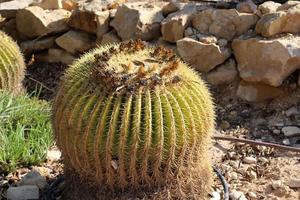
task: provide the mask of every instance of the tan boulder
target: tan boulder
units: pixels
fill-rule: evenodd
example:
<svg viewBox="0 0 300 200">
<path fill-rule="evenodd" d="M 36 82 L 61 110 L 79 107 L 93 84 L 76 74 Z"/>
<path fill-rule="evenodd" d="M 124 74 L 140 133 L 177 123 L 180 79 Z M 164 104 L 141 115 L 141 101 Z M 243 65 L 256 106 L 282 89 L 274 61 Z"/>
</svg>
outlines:
<svg viewBox="0 0 300 200">
<path fill-rule="evenodd" d="M 191 22 L 192 15 L 197 11 L 195 6 L 191 5 L 187 5 L 179 11 L 176 12 L 171 14 L 161 22 L 161 28 L 162 38 L 167 41 L 175 43 L 177 41 L 183 38 L 185 29 L 188 27 Z"/>
<path fill-rule="evenodd" d="M 297 69 L 300 69 L 300 36 L 286 36 L 281 38 L 269 39 L 253 38 L 242 40 L 244 39 L 237 39 L 233 41 L 232 46 L 236 60 L 237 60 L 239 73 L 241 78 L 247 81 L 252 82 L 262 82 L 275 87 L 280 86 L 285 78 L 286 78 Z"/>
<path fill-rule="evenodd" d="M 0 15 L 5 18 L 14 18 L 18 10 L 24 9 L 25 8 L 29 6 L 33 1 L 34 0 L 14 0 L 12 1 L 3 2 L 1 3 L 0 1 Z"/>
<path fill-rule="evenodd" d="M 238 12 L 247 13 L 255 13 L 257 11 L 257 7 L 255 3 L 251 0 L 245 0 L 247 1 L 240 2 L 238 3 L 236 8 Z"/>
<path fill-rule="evenodd" d="M 175 12 L 179 10 L 181 6 L 179 1 L 175 0 L 173 1 L 171 1 L 166 4 L 162 7 L 162 12 L 164 16 L 166 16 L 170 14 L 171 13 Z"/>
<path fill-rule="evenodd" d="M 64 49 L 68 52 L 74 54 L 78 53 L 82 53 L 94 47 L 96 38 L 92 35 L 89 35 L 88 33 L 71 30 L 59 37 L 55 40 L 57 45 Z"/>
<path fill-rule="evenodd" d="M 243 81 L 241 81 L 238 87 L 237 92 L 237 96 L 242 99 L 251 102 L 258 102 L 267 100 L 271 100 L 284 94 L 283 90 L 280 88 L 273 87 L 265 84 L 259 83 L 251 83 Z"/>
<path fill-rule="evenodd" d="M 52 37 L 38 38 L 33 40 L 22 42 L 20 45 L 21 48 L 24 53 L 28 53 L 40 51 L 48 49 L 52 47 L 55 43 L 55 38 L 54 36 L 50 36 Z"/>
<path fill-rule="evenodd" d="M 258 6 L 258 13 L 260 16 L 264 16 L 263 15 L 276 12 L 277 10 L 281 5 L 282 4 L 271 1 L 267 1 Z"/>
<path fill-rule="evenodd" d="M 218 65 L 224 62 L 231 54 L 230 50 L 227 48 L 222 48 L 218 46 L 218 45 L 214 43 L 206 44 L 190 38 L 184 38 L 182 39 L 177 41 L 177 49 L 179 54 L 183 59 L 185 62 L 189 63 L 192 67 L 201 72 L 207 72 L 211 70 Z"/>
<path fill-rule="evenodd" d="M 44 9 L 59 9 L 63 8 L 62 4 L 62 0 L 40 0 L 42 1 L 32 3 L 31 6 L 38 6 Z"/>
<path fill-rule="evenodd" d="M 255 29 L 257 33 L 267 37 L 275 35 L 281 33 L 296 33 L 300 32 L 300 4 L 298 4 L 294 6 L 285 11 L 278 11 L 274 13 L 270 13 L 263 16 L 262 17 L 258 22 Z"/>
<path fill-rule="evenodd" d="M 70 12 L 62 9 L 52 10 L 43 10 L 42 8 L 35 6 L 31 7 L 29 7 L 22 10 L 19 10 L 16 15 L 16 25 L 17 29 L 19 32 L 27 37 L 32 38 L 44 35 L 51 33 L 55 33 L 62 32 L 68 30 L 68 27 L 66 22 L 70 16 Z"/>
<path fill-rule="evenodd" d="M 207 34 L 212 34 L 218 37 L 224 38 L 228 40 L 232 40 L 235 37 L 247 32 L 250 28 L 256 24 L 258 18 L 255 14 L 245 13 L 240 13 L 235 9 L 208 9 L 196 14 L 195 14 L 192 20 L 192 24 L 194 28 L 195 28 L 201 32 Z"/>
<path fill-rule="evenodd" d="M 117 35 L 115 32 L 116 31 L 111 31 L 103 35 L 100 43 L 102 45 L 104 45 L 112 43 L 117 43 L 121 42 L 121 40 Z"/>
<path fill-rule="evenodd" d="M 218 66 L 207 74 L 206 76 L 207 80 L 210 84 L 216 85 L 227 84 L 232 82 L 237 78 L 238 74 L 236 67 L 236 63 L 235 63 L 234 59 L 229 59 L 229 60 L 219 66 Z"/>
<path fill-rule="evenodd" d="M 164 18 L 161 10 L 158 6 L 152 5 L 148 3 L 142 2 L 136 2 L 134 3 L 127 3 L 118 8 L 114 19 L 112 20 L 110 25 L 116 30 L 119 36 L 123 40 L 135 39 L 139 38 L 143 40 L 151 40 L 160 37 L 160 23 Z"/>
</svg>

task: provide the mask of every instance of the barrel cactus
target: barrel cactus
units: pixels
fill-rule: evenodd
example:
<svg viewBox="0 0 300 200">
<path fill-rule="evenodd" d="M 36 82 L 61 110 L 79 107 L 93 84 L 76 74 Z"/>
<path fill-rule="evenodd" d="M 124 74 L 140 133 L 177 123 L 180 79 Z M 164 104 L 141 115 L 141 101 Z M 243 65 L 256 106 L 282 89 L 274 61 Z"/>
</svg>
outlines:
<svg viewBox="0 0 300 200">
<path fill-rule="evenodd" d="M 207 149 L 214 126 L 214 108 L 210 94 L 204 82 L 199 78 L 197 74 L 184 63 L 170 50 L 160 47 L 148 47 L 141 41 L 137 40 L 98 48 L 85 55 L 70 67 L 63 78 L 54 102 L 53 121 L 57 142 L 63 153 L 66 167 L 72 170 L 83 179 L 89 179 L 90 184 L 111 191 L 128 191 L 129 189 L 147 191 L 155 188 L 161 191 L 142 198 L 169 199 L 181 197 L 186 198 L 204 199 L 207 189 L 210 185 L 211 168 Z M 101 199 L 109 199 L 108 195 Z"/>
<path fill-rule="evenodd" d="M 0 31 L 0 89 L 2 89 L 13 93 L 17 93 L 21 91 L 22 89 L 22 81 L 24 77 L 25 66 L 24 62 L 23 57 L 18 46 L 9 36 L 4 33 Z"/>
</svg>

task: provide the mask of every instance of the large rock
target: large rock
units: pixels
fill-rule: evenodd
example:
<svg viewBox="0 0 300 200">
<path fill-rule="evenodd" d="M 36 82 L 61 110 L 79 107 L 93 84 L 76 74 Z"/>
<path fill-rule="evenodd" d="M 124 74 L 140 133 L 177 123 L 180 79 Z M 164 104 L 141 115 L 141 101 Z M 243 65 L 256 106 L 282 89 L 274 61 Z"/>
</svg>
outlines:
<svg viewBox="0 0 300 200">
<path fill-rule="evenodd" d="M 17 11 L 25 8 L 29 6 L 33 1 L 34 0 L 14 0 L 12 1 L 11 1 L 0 3 L 0 14 L 2 17 L 9 18 L 14 18 L 16 14 Z"/>
<path fill-rule="evenodd" d="M 234 59 L 229 59 L 228 61 L 221 65 L 217 67 L 210 72 L 206 75 L 207 81 L 212 84 L 215 85 L 227 84 L 232 82 L 237 78 L 238 74 L 236 67 L 236 63 L 235 63 Z"/>
<path fill-rule="evenodd" d="M 281 33 L 296 33 L 300 32 L 300 4 L 296 4 L 296 5 L 291 7 L 287 10 L 283 11 L 278 11 L 274 13 L 270 13 L 263 16 L 262 17 L 258 22 L 255 29 L 257 33 L 267 37 L 275 35 Z"/>
<path fill-rule="evenodd" d="M 121 40 L 114 31 L 110 31 L 110 32 L 103 35 L 101 40 L 100 44 L 103 45 L 114 43 L 118 43 L 122 41 Z"/>
<path fill-rule="evenodd" d="M 41 176 L 39 172 L 35 171 L 31 171 L 25 175 L 18 184 L 21 186 L 28 185 L 33 185 L 37 186 L 41 189 L 43 189 L 48 185 L 46 180 L 45 177 Z"/>
<path fill-rule="evenodd" d="M 212 34 L 218 37 L 224 38 L 228 40 L 232 40 L 235 37 L 247 32 L 250 28 L 256 24 L 258 18 L 255 14 L 245 13 L 240 13 L 235 9 L 208 9 L 194 15 L 192 22 L 193 27 L 200 31 L 200 32 L 208 34 Z"/>
<path fill-rule="evenodd" d="M 237 39 L 233 41 L 232 46 L 236 60 L 237 60 L 240 77 L 247 81 L 254 82 L 263 82 L 272 86 L 276 87 L 281 85 L 284 79 L 288 77 L 291 73 L 300 68 L 300 36 L 288 36 L 274 39 L 262 39 L 258 38 L 242 39 Z"/>
<path fill-rule="evenodd" d="M 270 100 L 280 96 L 284 94 L 284 92 L 279 88 L 273 87 L 265 84 L 259 83 L 253 83 L 242 81 L 241 81 L 238 87 L 237 92 L 237 96 L 242 99 L 251 102 L 257 102 L 261 101 Z"/>
<path fill-rule="evenodd" d="M 171 13 L 178 11 L 181 7 L 180 2 L 176 0 L 172 0 L 174 1 L 171 1 L 166 4 L 162 7 L 162 12 L 164 16 L 166 16 L 170 14 Z"/>
<path fill-rule="evenodd" d="M 276 12 L 277 10 L 281 5 L 282 4 L 271 1 L 267 1 L 262 4 L 258 6 L 258 13 L 260 16 L 264 16 L 263 15 Z"/>
<path fill-rule="evenodd" d="M 127 3 L 118 8 L 115 17 L 112 21 L 110 25 L 114 27 L 120 37 L 124 40 L 135 39 L 140 38 L 143 40 L 151 40 L 160 37 L 160 23 L 164 18 L 162 14 L 161 8 L 157 7 L 157 6 L 146 3 L 140 2 L 135 3 Z"/>
<path fill-rule="evenodd" d="M 68 27 L 66 22 L 70 16 L 70 12 L 62 9 L 54 10 L 44 10 L 41 8 L 36 6 L 32 6 L 18 11 L 16 15 L 17 29 L 19 32 L 27 37 L 32 38 L 45 35 L 51 33 L 55 33 L 62 32 L 68 30 Z"/>
<path fill-rule="evenodd" d="M 57 45 L 69 52 L 73 54 L 79 53 L 83 53 L 83 52 L 92 48 L 95 46 L 95 42 L 96 38 L 92 35 L 89 35 L 88 33 L 71 30 L 70 31 L 66 33 L 59 37 L 55 40 Z"/>
<path fill-rule="evenodd" d="M 238 3 L 236 8 L 238 12 L 251 13 L 255 13 L 257 11 L 257 7 L 255 3 L 251 0 L 246 0 L 242 2 L 240 2 Z"/>
<path fill-rule="evenodd" d="M 217 45 L 213 43 L 208 44 L 200 42 L 190 38 L 184 38 L 178 41 L 177 42 L 177 49 L 179 54 L 183 59 L 185 61 L 188 63 L 197 70 L 201 72 L 207 72 L 211 70 L 218 65 L 224 62 L 231 54 L 230 50 L 227 48 L 221 48 Z"/>
<path fill-rule="evenodd" d="M 165 40 L 169 42 L 175 42 L 183 38 L 185 29 L 188 27 L 191 21 L 192 15 L 197 11 L 195 6 L 191 5 L 187 5 L 182 9 L 174 13 L 170 14 L 167 18 L 162 21 L 161 29 L 162 37 Z"/>
<path fill-rule="evenodd" d="M 39 2 L 35 2 L 32 4 L 30 5 L 34 6 L 38 6 L 44 9 L 59 9 L 63 8 L 62 0 L 42 0 Z"/>
<path fill-rule="evenodd" d="M 33 52 L 40 51 L 48 49 L 54 45 L 55 43 L 55 37 L 53 36 L 49 37 L 41 38 L 38 38 L 34 40 L 26 41 L 21 43 L 20 46 L 23 52 L 25 53 L 29 53 Z"/>
<path fill-rule="evenodd" d="M 23 185 L 25 186 L 13 187 L 9 187 L 7 191 L 7 199 L 10 200 L 35 200 L 39 199 L 39 189 L 37 186 L 31 185 Z"/>
</svg>

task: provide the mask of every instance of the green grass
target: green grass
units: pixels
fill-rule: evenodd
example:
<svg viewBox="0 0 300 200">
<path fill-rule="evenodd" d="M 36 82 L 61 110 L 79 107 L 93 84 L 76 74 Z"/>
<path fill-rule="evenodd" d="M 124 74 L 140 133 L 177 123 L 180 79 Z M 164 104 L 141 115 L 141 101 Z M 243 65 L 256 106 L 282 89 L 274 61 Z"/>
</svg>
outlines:
<svg viewBox="0 0 300 200">
<path fill-rule="evenodd" d="M 20 96 L 14 97 L 0 90 L 0 174 L 15 170 L 18 166 L 19 167 L 37 164 L 45 160 L 47 150 L 53 143 L 50 113 L 51 113 L 50 106 L 46 101 L 41 101 L 34 97 L 24 96 Z"/>
</svg>

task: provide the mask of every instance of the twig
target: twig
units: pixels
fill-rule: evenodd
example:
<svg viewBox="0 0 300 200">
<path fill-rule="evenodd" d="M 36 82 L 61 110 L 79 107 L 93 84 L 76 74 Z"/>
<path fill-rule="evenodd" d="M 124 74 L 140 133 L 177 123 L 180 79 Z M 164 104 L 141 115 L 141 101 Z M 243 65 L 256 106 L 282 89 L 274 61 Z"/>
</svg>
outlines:
<svg viewBox="0 0 300 200">
<path fill-rule="evenodd" d="M 215 173 L 216 173 L 222 184 L 224 191 L 224 200 L 229 200 L 229 189 L 228 184 L 224 177 L 220 171 L 219 169 L 214 166 L 213 165 L 213 169 Z"/>
<path fill-rule="evenodd" d="M 300 148 L 293 147 L 282 145 L 272 143 L 256 141 L 248 139 L 236 138 L 237 137 L 225 136 L 213 136 L 213 139 L 218 140 L 223 140 L 235 142 L 239 142 L 249 144 L 255 146 L 265 146 L 273 148 L 281 149 L 282 150 L 295 152 L 300 153 Z"/>
<path fill-rule="evenodd" d="M 48 87 L 41 82 L 27 75 L 26 76 L 27 78 L 37 83 L 46 89 L 52 92 L 56 92 L 54 90 Z"/>
</svg>

